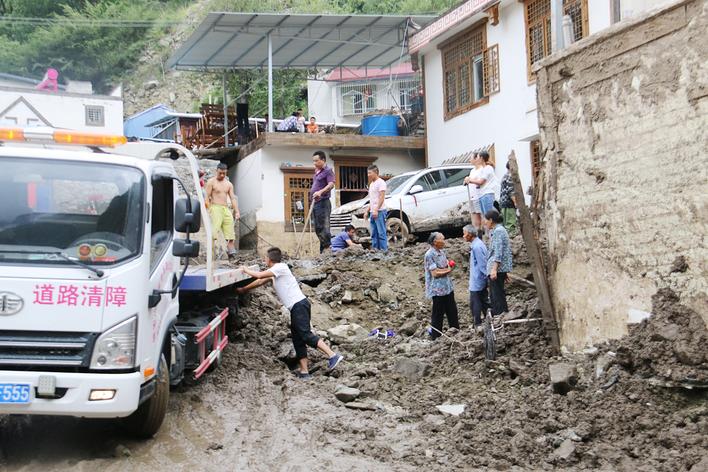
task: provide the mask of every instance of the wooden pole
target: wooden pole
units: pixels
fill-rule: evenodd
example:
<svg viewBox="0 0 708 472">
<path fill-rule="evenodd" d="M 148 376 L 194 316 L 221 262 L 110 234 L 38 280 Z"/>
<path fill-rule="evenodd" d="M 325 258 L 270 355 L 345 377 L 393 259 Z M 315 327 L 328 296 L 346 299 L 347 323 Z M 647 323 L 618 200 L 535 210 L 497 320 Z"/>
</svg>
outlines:
<svg viewBox="0 0 708 472">
<path fill-rule="evenodd" d="M 310 204 L 307 218 L 303 226 L 303 230 L 301 234 L 300 239 L 297 246 L 295 254 L 295 258 L 298 258 L 299 256 L 300 249 L 304 239 L 304 236 L 311 218 L 314 206 L 314 201 Z"/>
<path fill-rule="evenodd" d="M 534 229 L 529 209 L 525 203 L 524 194 L 518 171 L 518 164 L 513 150 L 509 156 L 509 171 L 513 181 L 516 204 L 519 211 L 519 222 L 526 249 L 531 263 L 533 275 L 543 319 L 544 329 L 556 354 L 560 352 L 560 343 L 557 323 L 550 293 L 545 267 L 538 242 L 534 236 Z"/>
</svg>

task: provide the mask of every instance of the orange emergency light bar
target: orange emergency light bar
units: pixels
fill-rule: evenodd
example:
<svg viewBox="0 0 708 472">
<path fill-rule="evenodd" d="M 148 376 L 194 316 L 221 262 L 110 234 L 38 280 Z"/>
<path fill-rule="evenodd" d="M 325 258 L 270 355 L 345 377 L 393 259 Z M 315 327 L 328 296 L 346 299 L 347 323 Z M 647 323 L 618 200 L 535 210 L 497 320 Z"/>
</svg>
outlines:
<svg viewBox="0 0 708 472">
<path fill-rule="evenodd" d="M 30 142 L 43 143 L 51 143 L 77 145 L 111 147 L 127 143 L 127 137 L 119 135 L 106 135 L 66 130 L 31 129 L 9 128 L 4 128 L 0 127 L 0 141 Z"/>
</svg>

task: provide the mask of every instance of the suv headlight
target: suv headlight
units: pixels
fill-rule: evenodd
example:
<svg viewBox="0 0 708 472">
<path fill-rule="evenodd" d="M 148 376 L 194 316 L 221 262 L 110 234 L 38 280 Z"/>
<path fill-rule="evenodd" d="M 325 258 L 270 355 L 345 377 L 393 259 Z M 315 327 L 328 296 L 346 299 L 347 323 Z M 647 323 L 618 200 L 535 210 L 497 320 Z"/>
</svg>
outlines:
<svg viewBox="0 0 708 472">
<path fill-rule="evenodd" d="M 135 316 L 120 323 L 99 336 L 94 347 L 90 368 L 93 369 L 118 369 L 134 367 L 135 363 L 136 345 L 137 317 Z"/>
</svg>

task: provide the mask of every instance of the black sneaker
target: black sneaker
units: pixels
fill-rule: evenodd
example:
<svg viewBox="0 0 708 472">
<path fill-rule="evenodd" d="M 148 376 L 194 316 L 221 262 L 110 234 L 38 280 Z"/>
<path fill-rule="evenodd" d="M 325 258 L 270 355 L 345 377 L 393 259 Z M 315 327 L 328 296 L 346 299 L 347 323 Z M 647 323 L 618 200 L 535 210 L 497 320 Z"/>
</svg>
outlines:
<svg viewBox="0 0 708 472">
<path fill-rule="evenodd" d="M 295 374 L 296 378 L 297 378 L 301 380 L 310 380 L 312 379 L 312 375 L 309 373 L 305 373 L 298 371 L 296 371 Z"/>
</svg>

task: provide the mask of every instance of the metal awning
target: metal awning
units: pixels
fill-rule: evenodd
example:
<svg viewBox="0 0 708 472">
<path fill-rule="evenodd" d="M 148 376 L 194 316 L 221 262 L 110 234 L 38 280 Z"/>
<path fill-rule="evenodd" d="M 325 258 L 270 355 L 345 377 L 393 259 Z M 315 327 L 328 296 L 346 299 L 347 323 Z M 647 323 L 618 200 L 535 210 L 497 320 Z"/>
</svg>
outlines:
<svg viewBox="0 0 708 472">
<path fill-rule="evenodd" d="M 211 12 L 189 39 L 169 58 L 168 67 L 184 70 L 227 70 L 243 68 L 259 68 L 268 66 L 269 38 L 272 44 L 272 68 L 291 68 L 376 67 L 388 67 L 408 57 L 405 41 L 409 28 L 419 29 L 434 20 L 434 16 L 328 15 Z"/>
</svg>

